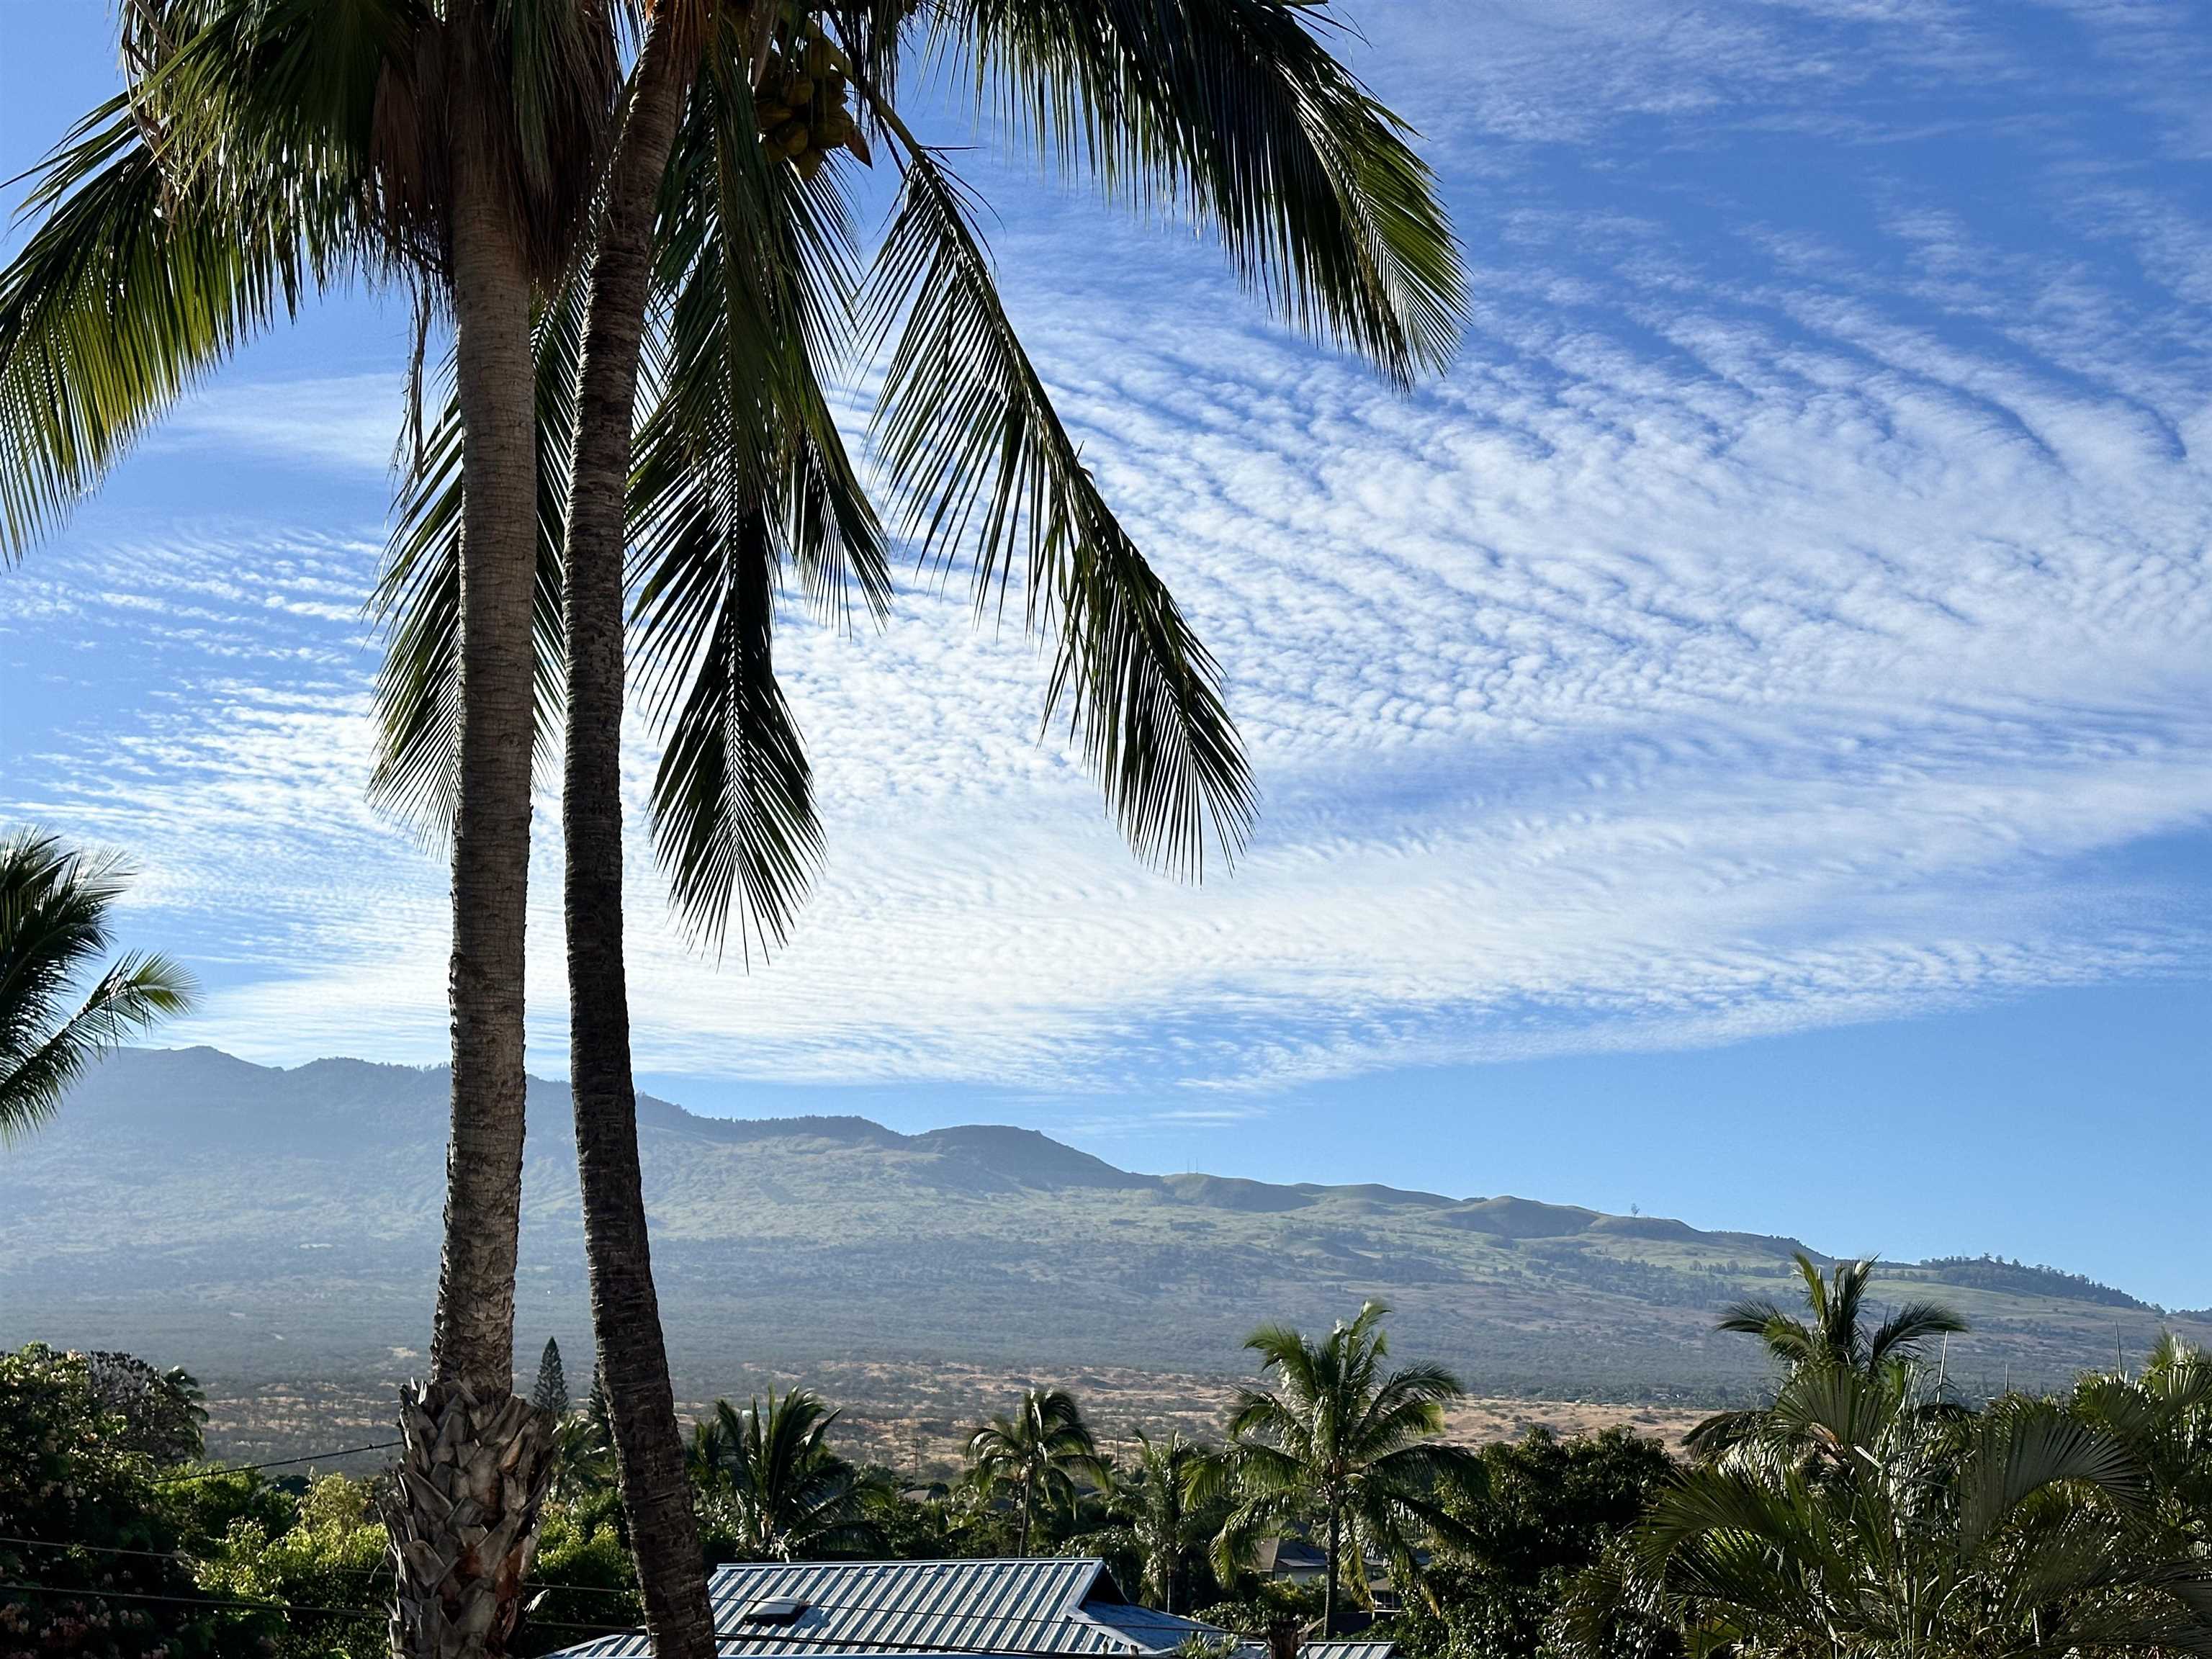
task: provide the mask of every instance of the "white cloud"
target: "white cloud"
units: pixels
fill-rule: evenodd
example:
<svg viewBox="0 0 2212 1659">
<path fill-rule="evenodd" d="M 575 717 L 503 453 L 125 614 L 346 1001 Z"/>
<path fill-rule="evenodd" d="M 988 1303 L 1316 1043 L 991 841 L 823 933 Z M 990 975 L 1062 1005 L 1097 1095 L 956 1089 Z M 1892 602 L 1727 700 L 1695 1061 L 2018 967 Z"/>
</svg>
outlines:
<svg viewBox="0 0 2212 1659">
<path fill-rule="evenodd" d="M 240 383 L 218 380 L 193 394 L 161 423 L 149 441 L 151 447 L 234 456 L 242 455 L 339 471 L 381 475 L 390 469 L 403 423 L 404 382 L 396 373 Z"/>
<path fill-rule="evenodd" d="M 665 922 L 640 837 L 632 938 L 640 1063 L 665 1073 L 1014 1081 L 1064 1091 L 1143 1079 L 1206 1085 L 1190 1112 L 1238 1114 L 1253 1088 L 1386 1065 L 1717 1041 L 2199 963 L 2212 930 L 2204 885 L 2131 872 L 2126 848 L 2212 826 L 2212 427 L 2206 216 L 2127 151 L 2145 125 L 2183 156 L 2188 124 L 2129 77 L 2161 11 L 2075 7 L 2060 22 L 2099 46 L 2083 106 L 2054 101 L 2071 48 L 1992 27 L 1980 8 L 1808 3 L 1667 10 L 1588 1 L 1574 7 L 1403 8 L 1370 15 L 1373 77 L 1437 132 L 1470 251 L 1477 314 L 1463 359 L 1445 383 L 1399 400 L 1356 368 L 1291 344 L 1238 304 L 1206 252 L 992 182 L 1018 311 L 1094 466 L 1220 655 L 1267 799 L 1260 837 L 1234 878 L 1180 889 L 1132 866 L 1077 765 L 1035 729 L 1044 671 L 1032 643 L 974 633 L 963 595 L 909 594 L 889 630 L 842 640 L 793 619 L 781 657 L 818 769 L 831 860 L 790 949 L 752 972 L 702 963 Z M 147 695 L 78 720 L 62 707 L 9 768 L 6 803 L 131 847 L 148 869 L 138 921 L 210 965 L 216 992 L 191 1034 L 267 1059 L 344 1051 L 424 1060 L 443 1047 L 443 891 L 435 862 L 362 805 L 370 653 L 357 617 L 376 540 L 180 524 L 125 559 L 81 543 L 0 586 L 0 659 L 52 672 L 63 639 L 143 656 Z M 356 473 L 384 465 L 397 397 L 351 381 L 219 389 L 186 416 L 182 441 L 231 443 Z M 533 1036 L 561 1046 L 557 861 L 549 831 L 535 868 Z M 1984 149 L 1952 158 L 1938 111 L 1967 82 Z M 1760 168 L 1780 134 L 1819 190 L 1792 192 Z M 639 732 L 629 760 L 632 823 L 641 823 L 651 759 Z"/>
</svg>

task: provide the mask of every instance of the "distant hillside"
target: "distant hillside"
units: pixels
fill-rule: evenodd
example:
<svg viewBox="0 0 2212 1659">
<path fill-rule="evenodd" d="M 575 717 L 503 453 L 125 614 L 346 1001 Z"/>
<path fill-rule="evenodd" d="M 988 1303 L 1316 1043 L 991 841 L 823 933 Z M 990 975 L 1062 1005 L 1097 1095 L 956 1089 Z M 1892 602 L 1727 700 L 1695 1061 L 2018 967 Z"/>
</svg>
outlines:
<svg viewBox="0 0 2212 1659">
<path fill-rule="evenodd" d="M 1186 1374 L 1242 1371 L 1241 1337 L 1263 1318 L 1322 1324 L 1374 1296 L 1394 1304 L 1403 1349 L 1449 1361 L 1486 1392 L 1707 1400 L 1744 1389 L 1759 1373 L 1749 1344 L 1710 1334 L 1715 1310 L 1741 1294 L 1784 1295 L 1792 1240 L 1499 1196 L 1458 1197 L 1370 1186 L 1279 1185 L 1205 1175 L 1132 1174 L 1027 1129 L 971 1125 L 908 1137 L 857 1117 L 733 1121 L 645 1101 L 641 1135 L 659 1270 L 680 1387 L 698 1395 L 726 1387 L 735 1366 L 940 1361 L 1038 1369 L 1128 1366 Z M 118 1055 L 87 1079 L 52 1127 L 0 1158 L 0 1338 L 130 1347 L 238 1385 L 281 1378 L 398 1376 L 420 1362 L 436 1272 L 447 1088 L 443 1073 L 332 1060 L 279 1072 L 202 1049 Z M 1976 1334 L 1951 1346 L 1951 1374 L 1990 1385 L 2053 1380 L 2154 1336 L 2160 1316 L 2126 1294 L 2061 1273 L 1989 1258 L 1884 1268 L 1881 1297 L 1942 1296 L 1976 1320 Z M 525 1346 L 586 1328 L 574 1173 L 562 1090 L 533 1085 L 519 1333 Z M 2201 1315 L 2177 1328 L 2212 1340 Z"/>
</svg>

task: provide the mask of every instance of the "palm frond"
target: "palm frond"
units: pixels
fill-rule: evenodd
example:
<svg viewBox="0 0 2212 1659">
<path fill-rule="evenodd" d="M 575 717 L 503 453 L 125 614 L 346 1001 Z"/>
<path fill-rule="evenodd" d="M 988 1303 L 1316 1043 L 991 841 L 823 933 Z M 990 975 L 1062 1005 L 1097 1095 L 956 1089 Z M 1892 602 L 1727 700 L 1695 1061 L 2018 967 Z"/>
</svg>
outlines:
<svg viewBox="0 0 2212 1659">
<path fill-rule="evenodd" d="M 1909 1303 L 1896 1310 L 1876 1330 L 1867 1344 L 1868 1363 L 1877 1365 L 1892 1358 L 1910 1355 L 1930 1337 L 1966 1333 L 1971 1328 L 1969 1321 L 1943 1304 L 1925 1300 Z"/>
<path fill-rule="evenodd" d="M 428 839 L 441 838 L 453 820 L 459 779 L 463 430 L 458 398 L 449 385 L 442 410 L 420 445 L 404 490 L 370 610 L 388 639 L 373 696 L 380 742 L 370 793 L 409 820 Z M 574 433 L 576 374 L 581 349 L 584 289 L 574 281 L 535 321 L 538 535 L 532 604 L 533 732 L 536 765 L 547 775 L 556 764 L 564 706 L 566 647 L 562 612 L 568 465 Z"/>
<path fill-rule="evenodd" d="M 2122 1441 L 2070 1416 L 2052 1402 L 2039 1401 L 2016 1408 L 1995 1407 L 1977 1424 L 1960 1473 L 1961 1549 L 1974 1553 L 2033 1495 L 2063 1482 L 2089 1489 L 2121 1514 L 2142 1509 L 2149 1497 L 2146 1474 Z"/>
<path fill-rule="evenodd" d="M 1403 384 L 1450 361 L 1466 306 L 1464 276 L 1447 216 L 1403 125 L 1365 91 L 1314 31 L 1329 21 L 1325 6 L 1307 0 L 947 0 L 939 9 L 942 33 L 966 46 L 978 94 L 1012 123 L 1030 128 L 1064 165 L 1086 162 L 1110 191 L 1146 204 L 1164 202 L 1217 232 L 1241 277 L 1296 326 L 1358 349 Z"/>
<path fill-rule="evenodd" d="M 806 187 L 791 169 L 764 165 L 740 58 L 743 20 L 725 19 L 690 107 L 663 203 L 659 283 L 668 301 L 655 399 L 639 432 L 631 509 L 641 592 L 635 610 L 647 704 L 666 741 L 652 799 L 655 845 L 680 912 L 701 936 L 718 945 L 734 912 L 744 939 L 780 941 L 819 860 L 820 842 L 805 750 L 773 669 L 777 574 L 789 565 L 822 613 L 842 622 L 851 590 L 879 616 L 890 595 L 879 529 L 821 391 L 817 356 L 838 349 L 853 289 L 848 230 L 830 172 Z"/>
<path fill-rule="evenodd" d="M 884 373 L 879 410 L 881 451 L 888 474 L 913 507 L 913 526 L 926 550 L 944 554 L 973 538 L 977 606 L 1004 590 L 1017 559 L 1025 562 L 1027 615 L 1032 625 L 1057 635 L 1058 649 L 1046 696 L 1047 724 L 1062 708 L 1132 847 L 1174 872 L 1198 872 L 1209 836 L 1231 857 L 1247 836 L 1254 807 L 1250 771 L 1222 699 L 1215 662 L 1101 495 L 1011 325 L 960 192 L 930 153 L 906 153 L 904 186 L 875 272 L 872 308 L 883 326 L 904 319 Z"/>
<path fill-rule="evenodd" d="M 164 167 L 125 96 L 88 115 L 33 174 L 24 211 L 41 217 L 37 228 L 0 276 L 0 561 L 10 560 L 59 522 L 75 500 L 89 492 L 149 424 L 242 343 L 361 264 L 362 250 L 331 218 L 332 204 L 311 199 L 312 178 L 288 188 L 265 178 L 198 173 L 179 179 Z"/>
<path fill-rule="evenodd" d="M 188 1010 L 197 993 L 190 975 L 162 955 L 126 954 L 101 970 L 88 991 L 80 991 L 83 973 L 109 949 L 111 913 L 128 874 L 116 860 L 79 854 L 52 836 L 24 830 L 0 842 L 0 1144 L 50 1119 L 68 1088 L 95 1059 L 163 1019 Z"/>
</svg>

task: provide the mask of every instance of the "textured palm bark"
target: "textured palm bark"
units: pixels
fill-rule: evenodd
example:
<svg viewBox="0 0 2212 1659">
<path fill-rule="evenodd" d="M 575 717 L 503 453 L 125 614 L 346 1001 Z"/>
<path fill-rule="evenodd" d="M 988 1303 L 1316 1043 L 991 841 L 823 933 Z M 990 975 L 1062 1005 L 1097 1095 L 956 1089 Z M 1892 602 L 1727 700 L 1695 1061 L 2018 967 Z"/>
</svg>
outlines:
<svg viewBox="0 0 2212 1659">
<path fill-rule="evenodd" d="M 467 1659 L 506 1654 L 536 1545 L 538 1520 L 556 1462 L 549 1419 L 527 1401 L 502 1390 L 481 1399 L 465 1382 L 434 1382 L 410 1388 L 402 1400 L 401 1426 L 406 1450 L 396 1477 L 380 1497 L 396 1575 L 392 1651 L 404 1659 Z"/>
<path fill-rule="evenodd" d="M 505 106 L 477 6 L 456 3 L 447 14 L 453 37 L 450 262 L 458 391 L 464 422 L 459 793 L 453 837 L 453 936 L 449 979 L 453 1072 L 444 1242 L 429 1380 L 404 1401 L 402 1465 L 387 1513 L 398 1576 L 392 1643 L 406 1659 L 497 1659 L 515 1622 L 548 1471 L 549 1425 L 512 1393 L 515 1279 L 525 1120 L 524 964 L 532 729 L 532 590 L 536 535 L 536 458 L 529 274 L 497 112 Z"/>
<path fill-rule="evenodd" d="M 640 1171 L 623 944 L 620 733 L 623 699 L 623 564 L 626 495 L 641 336 L 649 289 L 654 205 L 698 52 L 691 0 L 668 0 L 653 15 L 643 45 L 630 107 L 613 167 L 592 273 L 580 383 L 578 437 L 572 474 L 564 609 L 567 637 L 568 722 L 564 775 L 565 894 L 571 1005 L 572 1093 L 598 1355 L 611 1406 L 622 1494 L 639 1572 L 647 1628 L 657 1659 L 714 1659 L 715 1637 L 653 1277 Z"/>
<path fill-rule="evenodd" d="M 1333 1500 L 1328 1519 L 1328 1542 L 1322 1637 L 1326 1642 L 1335 1635 L 1341 1537 L 1341 1510 Z"/>
</svg>

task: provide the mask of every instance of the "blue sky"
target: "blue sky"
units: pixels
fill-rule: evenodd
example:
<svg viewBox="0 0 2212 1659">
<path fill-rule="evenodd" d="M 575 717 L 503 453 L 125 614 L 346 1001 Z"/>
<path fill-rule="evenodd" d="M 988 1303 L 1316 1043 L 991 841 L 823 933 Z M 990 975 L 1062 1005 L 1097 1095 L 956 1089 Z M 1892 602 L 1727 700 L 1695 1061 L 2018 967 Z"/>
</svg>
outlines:
<svg viewBox="0 0 2212 1659">
<path fill-rule="evenodd" d="M 1181 888 L 1127 858 L 1079 765 L 1034 727 L 1043 669 L 1032 643 L 973 631 L 962 596 L 911 582 L 889 628 L 841 639 L 793 615 L 781 654 L 823 787 L 830 864 L 791 946 L 766 968 L 703 961 L 665 921 L 644 846 L 632 866 L 640 1060 L 657 1091 L 707 1110 L 863 1110 L 905 1128 L 980 1117 L 1031 1122 L 1127 1164 L 1531 1195 L 1796 1233 L 1827 1250 L 1998 1251 L 2088 1272 L 2176 1306 L 2212 1304 L 2201 1171 L 2212 1165 L 2212 52 L 2197 7 L 2154 0 L 1712 0 L 1354 1 L 1362 72 L 1420 128 L 1468 246 L 1475 317 L 1453 372 L 1407 398 L 1271 325 L 1187 232 L 1133 223 L 957 119 L 938 126 L 986 196 L 1014 311 L 1102 480 L 1221 657 L 1266 799 L 1259 839 L 1235 876 Z M 178 1036 L 283 1064 L 335 1052 L 427 1063 L 442 1053 L 443 880 L 438 861 L 364 803 L 374 641 L 360 611 L 380 551 L 405 331 L 398 308 L 356 294 L 258 344 L 174 416 L 64 532 L 0 582 L 0 820 L 34 819 L 126 851 L 142 868 L 128 931 L 185 956 L 211 994 Z M 0 164 L 17 172 L 112 80 L 104 6 L 0 0 Z M 541 811 L 532 945 L 535 1064 L 562 1069 L 556 826 Z M 630 763 L 635 803 L 652 763 L 641 730 Z"/>
</svg>

